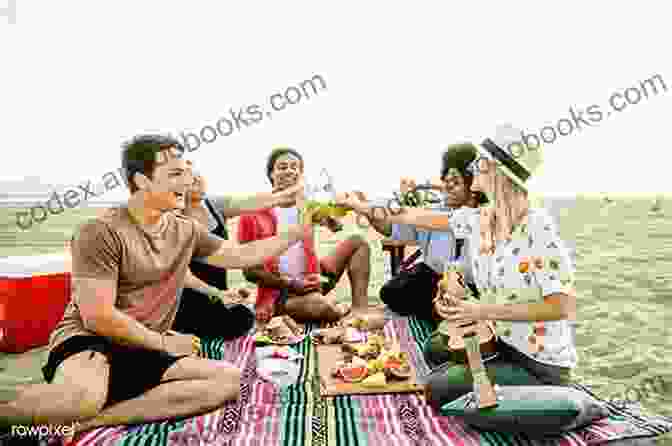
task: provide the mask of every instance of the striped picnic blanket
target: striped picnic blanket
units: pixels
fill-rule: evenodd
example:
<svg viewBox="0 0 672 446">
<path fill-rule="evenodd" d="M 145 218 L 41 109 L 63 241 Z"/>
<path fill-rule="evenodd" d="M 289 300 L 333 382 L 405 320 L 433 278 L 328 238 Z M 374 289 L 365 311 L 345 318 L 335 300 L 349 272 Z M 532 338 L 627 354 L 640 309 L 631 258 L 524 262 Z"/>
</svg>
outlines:
<svg viewBox="0 0 672 446">
<path fill-rule="evenodd" d="M 288 446 L 413 446 L 448 445 L 466 446 L 487 445 L 560 445 L 564 446 L 595 445 L 611 440 L 641 437 L 653 437 L 672 430 L 672 419 L 641 414 L 631 408 L 623 409 L 610 404 L 611 417 L 581 430 L 542 440 L 532 440 L 521 435 L 480 432 L 463 424 L 458 418 L 438 416 L 418 394 L 359 395 L 330 398 L 320 398 L 315 349 L 308 338 L 295 347 L 304 357 L 300 377 L 296 384 L 280 389 L 257 377 L 253 338 L 245 337 L 230 342 L 212 341 L 203 345 L 208 357 L 233 362 L 243 370 L 241 398 L 212 413 L 180 421 L 171 421 L 132 426 L 122 426 L 96 429 L 80 437 L 77 446 L 100 445 L 150 446 L 171 445 Z M 417 345 L 430 335 L 430 327 L 414 319 L 396 318 L 386 325 L 386 335 L 397 340 L 411 356 L 421 374 L 429 371 Z"/>
</svg>

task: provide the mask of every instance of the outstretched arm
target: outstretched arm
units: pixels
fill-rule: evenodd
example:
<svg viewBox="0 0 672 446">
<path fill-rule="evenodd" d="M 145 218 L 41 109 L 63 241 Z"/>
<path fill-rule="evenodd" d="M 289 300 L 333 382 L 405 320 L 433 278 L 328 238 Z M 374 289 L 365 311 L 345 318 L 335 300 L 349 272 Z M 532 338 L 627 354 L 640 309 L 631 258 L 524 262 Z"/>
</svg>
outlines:
<svg viewBox="0 0 672 446">
<path fill-rule="evenodd" d="M 344 204 L 348 205 L 357 213 L 367 216 L 371 216 L 375 215 L 377 219 L 386 224 L 402 224 L 415 226 L 424 229 L 439 231 L 446 231 L 450 229 L 450 215 L 440 211 L 417 208 L 401 207 L 393 212 L 382 212 L 378 211 L 374 213 L 374 208 L 369 203 L 358 200 L 347 200 Z"/>
<path fill-rule="evenodd" d="M 212 197 L 211 201 L 216 209 L 225 218 L 232 218 L 262 209 L 280 206 L 288 206 L 296 204 L 296 194 L 305 188 L 302 181 L 287 189 L 275 192 L 261 192 L 249 195 L 242 195 L 238 196 L 228 195 L 224 197 Z M 188 204 L 185 210 L 185 214 L 197 219 L 200 223 L 207 226 L 208 218 L 208 212 L 203 202 L 204 192 L 197 192 L 190 195 Z"/>
<path fill-rule="evenodd" d="M 280 255 L 296 242 L 304 238 L 310 229 L 302 225 L 291 225 L 283 232 L 276 236 L 243 244 L 238 244 L 228 240 L 223 240 L 217 252 L 206 259 L 207 263 L 224 268 L 236 268 L 243 269 L 263 264 L 264 260 L 269 257 L 275 257 Z"/>
<path fill-rule="evenodd" d="M 222 291 L 217 288 L 210 285 L 193 274 L 189 267 L 186 274 L 184 286 L 191 289 L 198 291 L 204 294 L 211 295 L 217 295 Z"/>
</svg>

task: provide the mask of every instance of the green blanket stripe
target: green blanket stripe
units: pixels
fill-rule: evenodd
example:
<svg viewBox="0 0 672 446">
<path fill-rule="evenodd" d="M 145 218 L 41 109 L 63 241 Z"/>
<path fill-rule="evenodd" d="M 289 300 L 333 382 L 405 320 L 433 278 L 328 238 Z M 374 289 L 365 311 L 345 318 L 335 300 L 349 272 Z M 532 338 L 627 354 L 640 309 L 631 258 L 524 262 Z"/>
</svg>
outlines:
<svg viewBox="0 0 672 446">
<path fill-rule="evenodd" d="M 311 444 L 316 445 L 320 444 L 319 438 L 323 436 L 326 431 L 326 405 L 320 396 L 319 377 L 317 370 L 317 359 L 316 350 L 309 336 L 299 344 L 291 346 L 305 357 L 301 362 L 301 368 L 298 383 L 282 388 L 280 392 L 280 400 L 282 405 L 281 420 L 277 421 L 283 423 L 281 434 L 281 445 L 288 446 Z M 307 325 L 305 330 L 309 332 L 313 327 Z"/>
<path fill-rule="evenodd" d="M 283 423 L 283 427 L 281 433 L 281 444 L 286 446 L 303 445 L 307 443 L 305 436 L 306 432 L 306 420 L 312 416 L 310 408 L 311 404 L 308 403 L 310 395 L 310 385 L 312 373 L 311 369 L 314 365 L 314 352 L 309 337 L 299 344 L 291 347 L 304 356 L 301 365 L 298 383 L 282 388 L 280 394 L 280 400 L 282 405 L 281 414 L 281 419 L 277 421 Z"/>
<path fill-rule="evenodd" d="M 480 432 L 480 444 L 484 446 L 518 446 L 523 444 L 515 439 L 519 438 L 511 436 L 513 435 L 506 436 L 499 433 L 493 432 Z"/>
<path fill-rule="evenodd" d="M 408 319 L 408 324 L 410 332 L 412 336 L 417 342 L 421 349 L 424 343 L 431 335 L 434 329 L 432 322 L 424 320 L 421 320 L 411 316 Z"/>
<path fill-rule="evenodd" d="M 361 409 L 358 402 L 350 396 L 340 396 L 333 399 L 335 411 L 336 431 L 336 445 L 363 446 L 366 444 L 365 439 L 361 438 L 361 434 L 357 424 L 357 414 L 361 413 Z"/>
</svg>

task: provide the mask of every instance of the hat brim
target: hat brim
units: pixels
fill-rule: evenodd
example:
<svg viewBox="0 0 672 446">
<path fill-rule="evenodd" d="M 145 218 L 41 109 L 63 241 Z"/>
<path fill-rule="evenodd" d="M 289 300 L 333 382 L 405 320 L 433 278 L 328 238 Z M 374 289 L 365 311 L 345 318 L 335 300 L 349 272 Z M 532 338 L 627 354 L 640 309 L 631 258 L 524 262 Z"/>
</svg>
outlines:
<svg viewBox="0 0 672 446">
<path fill-rule="evenodd" d="M 526 192 L 528 192 L 528 186 L 521 180 L 508 168 L 500 162 L 497 162 L 497 168 L 516 184 Z M 480 144 L 477 144 L 477 149 L 480 155 L 484 156 L 490 159 L 495 160 L 494 156 L 486 149 Z"/>
</svg>

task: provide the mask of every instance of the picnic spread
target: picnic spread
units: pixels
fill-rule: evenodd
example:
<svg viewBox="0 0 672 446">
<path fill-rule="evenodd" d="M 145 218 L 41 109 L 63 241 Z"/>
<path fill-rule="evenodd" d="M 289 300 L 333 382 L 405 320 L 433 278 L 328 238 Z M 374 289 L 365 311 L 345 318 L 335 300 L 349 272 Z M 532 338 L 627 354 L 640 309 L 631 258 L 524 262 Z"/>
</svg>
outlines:
<svg viewBox="0 0 672 446">
<path fill-rule="evenodd" d="M 243 370 L 240 399 L 212 412 L 197 417 L 131 426 L 118 426 L 95 429 L 79 437 L 75 445 L 193 445 L 197 444 L 330 446 L 337 445 L 518 445 L 596 445 L 611 441 L 610 445 L 634 444 L 628 439 L 649 438 L 672 431 L 672 419 L 643 413 L 637 406 L 622 407 L 603 401 L 609 412 L 609 416 L 581 429 L 542 439 L 533 439 L 525 435 L 483 431 L 470 427 L 458 417 L 441 416 L 428 405 L 421 393 L 405 392 L 342 395 L 324 398 L 321 392 L 321 364 L 320 347 L 340 348 L 340 345 L 321 345 L 308 338 L 290 348 L 302 357 L 297 361 L 298 377 L 291 385 L 279 386 L 266 380 L 257 373 L 257 359 L 254 335 L 250 335 L 227 342 L 215 339 L 204 342 L 203 351 L 208 358 L 230 361 Z M 430 371 L 419 348 L 431 334 L 432 328 L 429 324 L 411 317 L 392 317 L 382 330 L 384 337 L 405 352 L 419 378 Z M 304 327 L 309 335 L 321 328 L 308 324 Z M 577 384 L 573 388 L 589 394 L 588 389 Z"/>
</svg>

